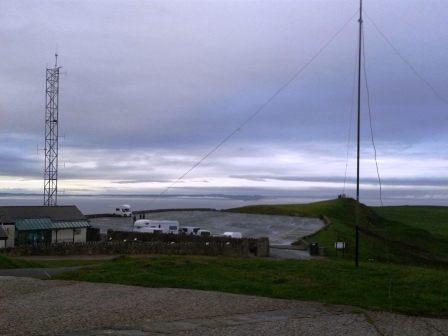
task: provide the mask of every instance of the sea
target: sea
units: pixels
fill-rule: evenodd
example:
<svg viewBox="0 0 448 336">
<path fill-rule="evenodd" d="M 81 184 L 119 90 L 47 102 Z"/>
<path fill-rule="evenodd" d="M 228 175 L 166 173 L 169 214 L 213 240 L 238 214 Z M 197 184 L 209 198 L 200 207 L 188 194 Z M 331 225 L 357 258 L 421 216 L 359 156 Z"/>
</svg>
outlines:
<svg viewBox="0 0 448 336">
<path fill-rule="evenodd" d="M 85 214 L 112 213 L 116 207 L 124 204 L 130 205 L 132 210 L 166 209 L 189 208 L 202 208 L 225 209 L 249 205 L 261 204 L 300 203 L 305 203 L 311 201 L 309 198 L 285 197 L 245 197 L 223 196 L 176 196 L 155 198 L 151 195 L 72 195 L 58 195 L 58 205 L 75 205 Z M 43 195 L 0 195 L 0 206 L 11 205 L 9 206 L 26 205 L 42 205 L 43 199 Z"/>
<path fill-rule="evenodd" d="M 58 205 L 75 205 L 85 214 L 112 213 L 117 206 L 125 204 L 130 205 L 132 210 L 168 209 L 187 208 L 202 208 L 225 209 L 250 205 L 265 204 L 280 204 L 303 203 L 313 202 L 337 197 L 337 195 L 307 196 L 289 196 L 285 195 L 277 196 L 270 195 L 266 196 L 252 195 L 254 196 L 234 195 L 176 195 L 160 197 L 154 197 L 154 195 L 58 195 Z M 0 206 L 11 205 L 42 205 L 43 199 L 43 195 L 27 194 L 0 194 Z M 443 198 L 431 198 L 397 197 L 382 198 L 385 205 L 421 205 L 425 204 L 432 205 L 448 205 L 447 199 Z M 360 200 L 369 205 L 379 206 L 379 200 L 374 197 L 369 197 Z"/>
</svg>

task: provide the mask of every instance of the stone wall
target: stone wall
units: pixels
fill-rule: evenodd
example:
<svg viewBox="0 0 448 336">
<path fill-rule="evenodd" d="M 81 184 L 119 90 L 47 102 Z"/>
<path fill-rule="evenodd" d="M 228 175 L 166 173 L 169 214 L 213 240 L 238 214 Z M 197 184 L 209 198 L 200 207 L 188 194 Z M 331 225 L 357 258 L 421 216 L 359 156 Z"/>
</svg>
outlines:
<svg viewBox="0 0 448 336">
<path fill-rule="evenodd" d="M 243 257 L 254 256 L 265 257 L 269 256 L 269 242 L 268 238 L 261 238 L 257 239 L 251 238 L 235 239 L 223 237 L 202 237 L 181 235 L 161 234 L 139 233 L 119 231 L 109 231 L 105 241 L 98 242 L 51 244 L 40 244 L 20 246 L 13 249 L 7 249 L 5 252 L 10 255 L 18 256 L 33 255 L 84 255 L 107 254 L 161 254 L 194 255 L 224 256 Z"/>
</svg>

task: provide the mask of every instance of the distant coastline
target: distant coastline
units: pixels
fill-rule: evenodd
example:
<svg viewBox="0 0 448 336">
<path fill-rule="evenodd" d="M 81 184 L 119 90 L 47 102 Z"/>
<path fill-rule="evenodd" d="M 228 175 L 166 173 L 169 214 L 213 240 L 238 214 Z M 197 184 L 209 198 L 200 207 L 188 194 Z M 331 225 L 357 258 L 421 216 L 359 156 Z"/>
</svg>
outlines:
<svg viewBox="0 0 448 336">
<path fill-rule="evenodd" d="M 308 196 L 304 190 L 303 195 L 286 194 L 280 195 L 246 195 L 214 193 L 194 194 L 171 194 L 159 196 L 152 194 L 62 194 L 58 195 L 59 205 L 77 205 L 85 214 L 104 213 L 112 212 L 117 205 L 124 204 L 130 204 L 133 210 L 177 208 L 207 208 L 224 209 L 248 205 L 291 203 L 308 203 L 327 199 L 336 198 L 337 194 L 324 193 L 313 195 L 312 191 Z M 387 195 L 383 199 L 386 205 L 448 205 L 448 199 L 441 197 L 437 198 L 404 196 L 396 195 Z M 0 193 L 0 205 L 42 205 L 42 194 L 32 193 Z M 360 198 L 363 202 L 369 205 L 378 205 L 377 195 L 373 193 Z"/>
</svg>

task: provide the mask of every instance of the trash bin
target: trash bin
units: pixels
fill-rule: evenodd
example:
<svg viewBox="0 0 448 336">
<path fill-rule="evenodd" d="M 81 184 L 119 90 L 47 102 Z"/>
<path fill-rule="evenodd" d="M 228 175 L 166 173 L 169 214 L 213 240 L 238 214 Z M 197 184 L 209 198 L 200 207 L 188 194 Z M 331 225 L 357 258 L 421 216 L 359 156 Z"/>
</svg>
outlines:
<svg viewBox="0 0 448 336">
<path fill-rule="evenodd" d="M 318 251 L 319 256 L 324 256 L 326 255 L 326 251 L 324 246 L 323 248 L 322 246 L 318 248 L 319 253 Z"/>
<path fill-rule="evenodd" d="M 309 251 L 310 255 L 319 255 L 319 247 L 318 243 L 314 242 L 309 245 Z"/>
</svg>

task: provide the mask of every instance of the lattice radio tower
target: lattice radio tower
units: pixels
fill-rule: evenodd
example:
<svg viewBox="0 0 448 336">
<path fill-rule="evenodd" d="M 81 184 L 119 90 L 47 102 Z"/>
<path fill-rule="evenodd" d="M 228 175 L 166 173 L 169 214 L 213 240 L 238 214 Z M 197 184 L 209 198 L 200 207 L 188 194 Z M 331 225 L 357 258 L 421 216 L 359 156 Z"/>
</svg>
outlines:
<svg viewBox="0 0 448 336">
<path fill-rule="evenodd" d="M 59 92 L 59 73 L 60 68 L 57 63 L 58 54 L 56 52 L 55 57 L 55 63 L 54 67 L 46 69 L 46 94 L 45 117 L 45 149 L 44 188 L 44 206 L 53 206 L 57 205 L 57 192 L 58 170 L 58 114 Z"/>
</svg>

